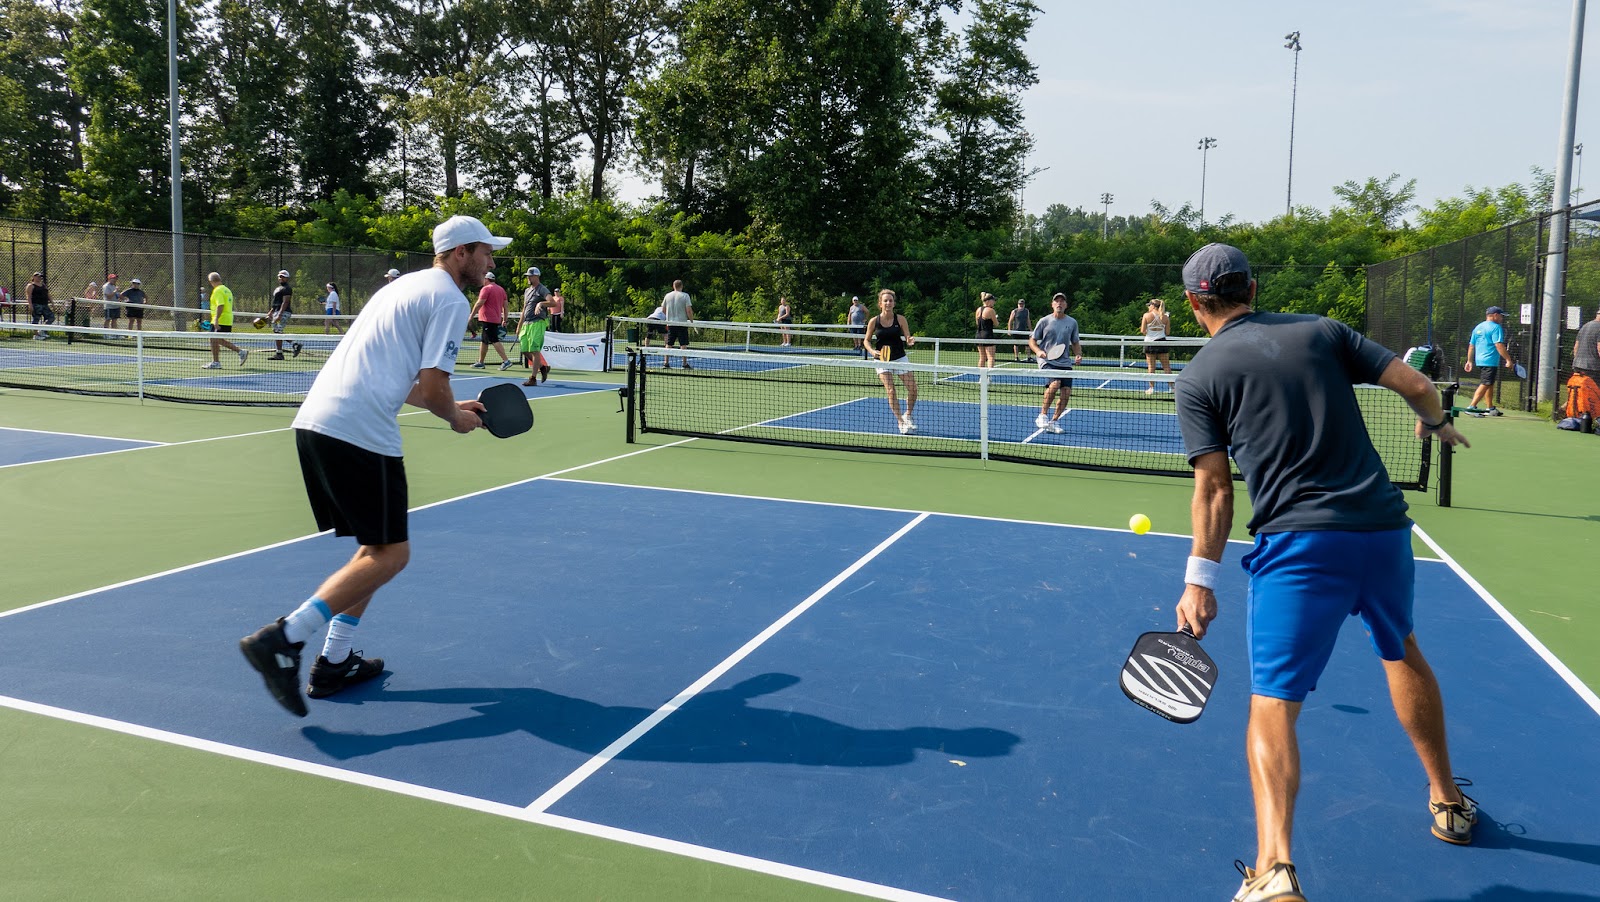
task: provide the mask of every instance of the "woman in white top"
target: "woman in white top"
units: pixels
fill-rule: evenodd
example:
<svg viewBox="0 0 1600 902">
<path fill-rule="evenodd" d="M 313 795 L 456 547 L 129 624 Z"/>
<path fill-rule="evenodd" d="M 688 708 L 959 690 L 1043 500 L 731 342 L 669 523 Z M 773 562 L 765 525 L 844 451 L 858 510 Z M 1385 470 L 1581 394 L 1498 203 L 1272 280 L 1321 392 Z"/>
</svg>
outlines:
<svg viewBox="0 0 1600 902">
<path fill-rule="evenodd" d="M 343 335 L 345 328 L 337 318 L 340 314 L 340 299 L 335 282 L 330 282 L 325 285 L 327 293 L 323 300 L 326 315 L 324 332 L 329 335 L 332 330 L 336 330 Z"/>
<path fill-rule="evenodd" d="M 1166 374 L 1170 375 L 1172 371 L 1169 353 L 1162 344 L 1170 333 L 1170 318 L 1165 309 L 1164 299 L 1151 298 L 1148 303 L 1148 308 L 1141 321 L 1140 331 L 1145 341 L 1144 349 L 1149 373 L 1154 374 L 1158 360 L 1162 365 Z M 1145 394 L 1154 394 L 1156 390 L 1156 382 L 1151 382 Z"/>
</svg>

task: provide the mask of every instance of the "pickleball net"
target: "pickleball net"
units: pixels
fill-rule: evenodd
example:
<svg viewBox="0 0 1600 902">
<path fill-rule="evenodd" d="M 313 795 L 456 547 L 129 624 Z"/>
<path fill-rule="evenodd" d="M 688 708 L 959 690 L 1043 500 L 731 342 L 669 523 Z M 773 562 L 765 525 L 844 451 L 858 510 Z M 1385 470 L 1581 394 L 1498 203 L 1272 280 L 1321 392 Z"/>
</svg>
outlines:
<svg viewBox="0 0 1600 902">
<path fill-rule="evenodd" d="M 258 406 L 298 406 L 341 335 L 281 334 L 251 329 L 229 333 L 116 330 L 55 324 L 50 326 L 0 323 L 0 386 L 100 396 L 149 398 L 183 402 Z M 219 347 L 214 368 L 210 344 L 213 338 L 223 339 L 248 352 L 243 361 L 235 350 Z M 275 343 L 282 341 L 281 360 Z"/>
<path fill-rule="evenodd" d="M 906 392 L 900 372 L 915 379 L 918 394 L 909 429 L 892 412 L 875 361 L 807 355 L 803 357 L 652 347 L 629 350 L 629 441 L 637 432 L 835 450 L 985 459 L 1123 473 L 1192 476 L 1178 427 L 1173 377 L 1124 368 L 1042 371 L 1028 364 L 989 368 L 896 361 L 891 374 L 904 411 Z M 1416 416 L 1398 395 L 1375 385 L 1356 388 L 1367 430 L 1395 485 L 1419 491 L 1428 488 L 1431 442 L 1415 438 Z M 1062 380 L 1072 388 L 1066 413 L 1057 420 L 1055 401 L 1041 422 L 1040 401 L 1050 380 Z"/>
</svg>

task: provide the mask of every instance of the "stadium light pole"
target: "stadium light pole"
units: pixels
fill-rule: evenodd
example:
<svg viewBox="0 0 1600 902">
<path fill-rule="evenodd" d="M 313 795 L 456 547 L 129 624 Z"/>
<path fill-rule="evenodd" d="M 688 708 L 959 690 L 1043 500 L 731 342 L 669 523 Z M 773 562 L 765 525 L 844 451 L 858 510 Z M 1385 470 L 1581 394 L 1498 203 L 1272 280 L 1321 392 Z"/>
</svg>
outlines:
<svg viewBox="0 0 1600 902">
<path fill-rule="evenodd" d="M 1565 273 L 1568 232 L 1571 180 L 1586 5 L 1584 0 L 1574 0 L 1569 42 L 1568 65 L 1558 147 L 1547 260 L 1543 289 L 1537 346 L 1538 364 L 1536 375 L 1537 402 L 1554 402 L 1558 393 L 1557 379 L 1560 306 L 1565 296 Z"/>
<path fill-rule="evenodd" d="M 1105 206 L 1105 213 L 1103 217 L 1103 240 L 1108 240 L 1109 236 L 1109 207 L 1115 198 L 1110 192 L 1101 194 L 1100 201 Z"/>
<path fill-rule="evenodd" d="M 1581 159 L 1584 145 L 1580 142 L 1574 146 L 1574 154 L 1576 166 L 1576 175 L 1572 195 L 1575 200 L 1581 200 Z"/>
<path fill-rule="evenodd" d="M 1298 57 L 1302 47 L 1300 41 L 1300 31 L 1295 31 L 1285 35 L 1286 42 L 1283 46 L 1294 53 L 1294 61 L 1291 100 L 1291 126 L 1289 140 L 1288 171 L 1288 180 L 1286 202 L 1286 215 L 1292 215 L 1292 193 L 1293 155 L 1297 99 Z"/>
<path fill-rule="evenodd" d="M 1197 149 L 1202 150 L 1202 188 L 1200 204 L 1200 225 L 1204 227 L 1205 192 L 1207 162 L 1209 149 L 1217 146 L 1217 140 L 1212 137 L 1204 137 L 1197 143 Z"/>
<path fill-rule="evenodd" d="M 187 306 L 184 273 L 183 224 L 180 143 L 180 104 L 177 59 L 177 37 L 178 23 L 177 0 L 168 0 L 167 7 L 168 29 L 169 133 L 170 155 L 173 306 L 178 307 Z"/>
</svg>

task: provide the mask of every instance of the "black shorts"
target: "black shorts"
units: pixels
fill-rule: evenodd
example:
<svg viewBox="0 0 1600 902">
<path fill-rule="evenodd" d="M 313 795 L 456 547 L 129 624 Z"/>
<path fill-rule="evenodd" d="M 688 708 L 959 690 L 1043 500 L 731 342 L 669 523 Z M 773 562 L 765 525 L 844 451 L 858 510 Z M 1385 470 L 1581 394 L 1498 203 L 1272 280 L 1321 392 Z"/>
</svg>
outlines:
<svg viewBox="0 0 1600 902">
<path fill-rule="evenodd" d="M 353 536 L 363 546 L 392 544 L 408 541 L 408 489 L 402 458 L 384 456 L 341 440 L 303 429 L 295 429 L 296 443 L 308 499 L 320 532 L 332 529 L 340 536 Z"/>
<path fill-rule="evenodd" d="M 1160 344 L 1152 343 L 1144 345 L 1144 352 L 1146 356 L 1165 356 L 1170 354 L 1170 350 Z"/>
<path fill-rule="evenodd" d="M 660 337 L 665 334 L 665 326 L 651 323 L 646 325 L 646 332 L 647 336 Z"/>
<path fill-rule="evenodd" d="M 480 341 L 484 345 L 488 345 L 496 343 L 502 340 L 502 334 L 501 332 L 502 324 L 490 322 L 480 322 L 482 330 Z"/>
<path fill-rule="evenodd" d="M 129 320 L 138 320 L 142 322 L 144 315 L 144 311 L 142 308 L 130 307 L 125 310 L 126 316 Z"/>
<path fill-rule="evenodd" d="M 676 346 L 685 348 L 689 346 L 689 327 L 685 325 L 670 325 L 666 327 L 666 344 L 669 346 Z"/>
<path fill-rule="evenodd" d="M 233 329 L 232 325 L 215 325 L 213 331 L 220 333 L 231 333 Z"/>
<path fill-rule="evenodd" d="M 1485 386 L 1495 385 L 1498 380 L 1500 366 L 1478 366 L 1479 378 L 1479 384 Z"/>
</svg>

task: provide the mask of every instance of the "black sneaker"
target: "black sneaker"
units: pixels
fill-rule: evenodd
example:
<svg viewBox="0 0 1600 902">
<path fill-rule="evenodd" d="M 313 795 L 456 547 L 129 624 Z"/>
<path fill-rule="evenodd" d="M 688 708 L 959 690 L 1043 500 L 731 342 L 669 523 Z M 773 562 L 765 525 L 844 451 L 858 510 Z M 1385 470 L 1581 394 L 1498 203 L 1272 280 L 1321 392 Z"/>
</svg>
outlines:
<svg viewBox="0 0 1600 902">
<path fill-rule="evenodd" d="M 299 357 L 303 350 L 303 345 L 298 342 L 293 342 L 291 345 L 292 357 Z"/>
<path fill-rule="evenodd" d="M 285 358 L 281 351 L 273 354 L 269 356 L 268 360 L 280 361 L 285 359 Z"/>
<path fill-rule="evenodd" d="M 280 619 L 240 640 L 240 648 L 249 663 L 263 678 L 269 690 L 280 705 L 297 716 L 304 717 L 308 713 L 304 698 L 300 695 L 298 679 L 300 656 L 304 643 L 289 643 L 284 632 L 284 620 Z"/>
<path fill-rule="evenodd" d="M 337 664 L 333 664 L 320 654 L 311 668 L 306 693 L 309 697 L 318 699 L 328 697 L 350 686 L 369 680 L 382 674 L 384 670 L 384 663 L 381 658 L 365 659 L 357 652 L 353 651 L 345 660 Z"/>
</svg>

